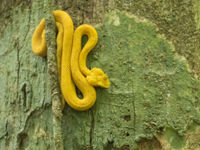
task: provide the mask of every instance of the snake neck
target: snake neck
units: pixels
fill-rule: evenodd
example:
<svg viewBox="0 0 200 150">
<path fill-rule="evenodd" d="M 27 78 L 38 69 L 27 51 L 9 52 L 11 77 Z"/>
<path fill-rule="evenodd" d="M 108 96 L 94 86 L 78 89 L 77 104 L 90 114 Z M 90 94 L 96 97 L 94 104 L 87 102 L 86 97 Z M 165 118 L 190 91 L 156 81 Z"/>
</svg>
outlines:
<svg viewBox="0 0 200 150">
<path fill-rule="evenodd" d="M 86 43 L 80 53 L 79 62 L 79 66 L 81 71 L 85 76 L 89 76 L 91 74 L 91 70 L 88 69 L 86 65 L 87 56 L 90 51 L 94 48 L 97 42 L 98 38 L 97 32 L 96 31 L 92 26 L 84 24 L 84 25 L 79 26 L 76 30 L 76 36 L 78 36 L 80 41 L 81 39 L 82 41 L 82 36 L 86 35 L 88 38 L 87 42 Z M 81 50 L 81 47 L 80 48 Z"/>
<path fill-rule="evenodd" d="M 84 24 L 80 26 L 76 29 L 75 34 L 77 36 L 79 40 L 78 42 L 81 42 L 82 36 L 85 35 L 89 38 L 88 39 L 81 52 L 80 53 L 79 62 L 79 66 L 81 71 L 85 76 L 89 84 L 93 86 L 100 86 L 104 88 L 108 88 L 110 85 L 110 81 L 109 83 L 108 76 L 99 68 L 94 68 L 90 70 L 87 68 L 86 63 L 88 53 L 94 48 L 97 42 L 98 38 L 97 32 L 96 31 L 92 26 Z M 81 47 L 78 48 L 81 49 Z"/>
</svg>

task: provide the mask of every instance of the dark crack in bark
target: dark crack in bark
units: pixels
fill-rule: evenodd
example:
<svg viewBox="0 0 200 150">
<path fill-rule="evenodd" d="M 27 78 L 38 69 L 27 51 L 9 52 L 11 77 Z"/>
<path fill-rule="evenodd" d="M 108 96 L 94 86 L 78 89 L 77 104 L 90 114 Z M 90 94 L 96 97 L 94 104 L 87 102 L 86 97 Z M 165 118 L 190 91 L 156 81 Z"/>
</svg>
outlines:
<svg viewBox="0 0 200 150">
<path fill-rule="evenodd" d="M 91 121 L 90 134 L 90 149 L 93 150 L 93 139 L 94 127 L 94 123 L 95 123 L 94 119 L 94 115 L 93 110 L 90 110 L 91 117 Z"/>
<path fill-rule="evenodd" d="M 19 86 L 20 72 L 20 60 L 19 56 L 20 50 L 18 40 L 16 41 L 17 55 L 17 86 L 16 84 L 17 88 L 16 86 L 17 91 L 16 93 L 17 95 L 16 94 L 16 99 L 19 99 L 19 91 L 18 93 Z"/>
</svg>

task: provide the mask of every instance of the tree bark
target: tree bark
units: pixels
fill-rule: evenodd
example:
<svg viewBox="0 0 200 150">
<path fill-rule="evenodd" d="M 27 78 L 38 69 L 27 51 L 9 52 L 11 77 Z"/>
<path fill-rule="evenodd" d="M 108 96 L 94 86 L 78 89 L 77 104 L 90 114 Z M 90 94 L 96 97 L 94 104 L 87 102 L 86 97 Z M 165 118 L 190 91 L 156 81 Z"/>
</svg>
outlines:
<svg viewBox="0 0 200 150">
<path fill-rule="evenodd" d="M 200 56 L 200 2 L 196 0 L 165 0 L 161 1 L 149 0 L 46 0 L 31 0 L 27 1 L 19 0 L 0 0 L 0 7 L 0 117 L 0 150 L 30 150 L 34 149 L 83 150 L 170 150 L 176 149 L 195 150 L 200 149 L 200 130 L 199 126 L 200 122 Z M 96 28 L 99 37 L 97 45 L 88 57 L 87 64 L 89 68 L 98 67 L 102 68 L 109 77 L 112 86 L 107 89 L 97 88 L 97 100 L 95 106 L 88 111 L 78 112 L 66 105 L 63 111 L 61 111 L 61 94 L 58 82 L 56 66 L 56 29 L 52 11 L 57 9 L 64 10 L 72 17 L 75 28 L 82 24 L 91 24 Z M 46 35 L 48 50 L 47 57 L 43 58 L 34 55 L 31 49 L 31 42 L 32 34 L 42 18 L 46 18 Z"/>
</svg>

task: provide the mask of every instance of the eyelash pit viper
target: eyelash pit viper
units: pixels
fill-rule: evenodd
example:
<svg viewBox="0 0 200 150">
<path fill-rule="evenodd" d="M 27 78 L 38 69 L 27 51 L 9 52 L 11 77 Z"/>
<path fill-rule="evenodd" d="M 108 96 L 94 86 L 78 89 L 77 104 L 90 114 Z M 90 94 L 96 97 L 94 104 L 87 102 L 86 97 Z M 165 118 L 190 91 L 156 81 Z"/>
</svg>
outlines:
<svg viewBox="0 0 200 150">
<path fill-rule="evenodd" d="M 110 84 L 108 77 L 102 70 L 98 68 L 94 68 L 89 70 L 86 65 L 86 61 L 88 53 L 94 48 L 97 42 L 98 38 L 97 32 L 92 26 L 85 24 L 81 25 L 74 31 L 73 23 L 71 18 L 65 11 L 57 10 L 52 12 L 53 13 L 56 24 L 58 30 L 57 41 L 57 65 L 60 83 L 62 93 L 66 101 L 73 109 L 81 111 L 87 110 L 93 106 L 96 100 L 96 95 L 95 86 L 100 86 L 104 88 L 109 88 Z M 40 23 L 37 27 L 32 37 L 32 49 L 35 54 L 39 56 L 47 56 L 47 49 L 45 37 L 45 19 L 42 19 Z M 83 48 L 81 48 L 82 37 L 85 35 L 89 38 Z M 80 99 L 77 95 L 75 85 L 81 92 L 84 98 Z"/>
</svg>

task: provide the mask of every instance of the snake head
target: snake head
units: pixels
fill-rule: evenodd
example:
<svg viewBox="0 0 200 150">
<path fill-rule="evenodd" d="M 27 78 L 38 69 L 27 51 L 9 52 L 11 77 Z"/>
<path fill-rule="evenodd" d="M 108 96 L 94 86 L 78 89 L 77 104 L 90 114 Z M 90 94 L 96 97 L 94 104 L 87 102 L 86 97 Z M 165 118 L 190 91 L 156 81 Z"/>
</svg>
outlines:
<svg viewBox="0 0 200 150">
<path fill-rule="evenodd" d="M 93 68 L 90 73 L 86 78 L 90 85 L 91 84 L 93 86 L 99 86 L 104 88 L 108 88 L 110 85 L 110 81 L 109 83 L 108 77 L 101 69 L 97 68 Z"/>
</svg>

